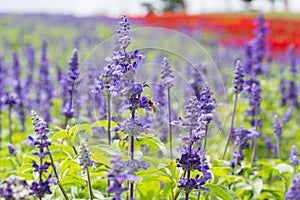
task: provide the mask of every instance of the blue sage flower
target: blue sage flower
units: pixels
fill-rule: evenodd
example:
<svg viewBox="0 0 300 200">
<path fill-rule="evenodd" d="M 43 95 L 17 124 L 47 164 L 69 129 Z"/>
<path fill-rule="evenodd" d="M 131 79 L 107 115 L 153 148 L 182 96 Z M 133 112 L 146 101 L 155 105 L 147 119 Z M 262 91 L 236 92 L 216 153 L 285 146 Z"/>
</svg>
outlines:
<svg viewBox="0 0 300 200">
<path fill-rule="evenodd" d="M 277 115 L 274 116 L 274 120 L 273 129 L 274 135 L 280 139 L 281 139 L 282 135 L 282 133 L 283 129 L 279 119 Z"/>
<path fill-rule="evenodd" d="M 74 49 L 71 57 L 69 63 L 69 69 L 68 78 L 63 82 L 65 83 L 64 87 L 66 87 L 68 92 L 69 93 L 63 95 L 70 97 L 68 99 L 68 101 L 65 101 L 63 107 L 62 112 L 67 119 L 72 118 L 74 114 L 74 110 L 72 104 L 73 100 L 73 96 L 75 88 L 75 82 L 77 78 L 78 80 L 79 74 L 78 65 L 79 67 L 78 58 L 78 54 L 76 49 Z"/>
<path fill-rule="evenodd" d="M 201 117 L 202 121 L 208 124 L 210 123 L 210 122 L 213 118 L 213 113 L 216 107 L 216 101 L 214 97 L 213 99 L 213 93 L 207 83 L 205 83 L 202 88 L 202 90 L 200 94 L 200 98 L 199 103 L 200 101 L 200 107 Z"/>
<path fill-rule="evenodd" d="M 28 192 L 26 189 L 27 184 L 26 180 L 23 179 L 15 176 L 13 175 L 12 175 L 7 178 L 4 181 L 0 187 L 0 197 L 2 197 L 7 200 L 27 200 L 28 198 Z"/>
<path fill-rule="evenodd" d="M 79 158 L 79 165 L 80 165 L 82 170 L 84 171 L 86 169 L 90 166 L 95 166 L 95 167 L 99 164 L 95 162 L 91 159 L 91 154 L 88 147 L 87 146 L 86 142 L 81 142 L 80 146 L 79 155 L 78 160 Z"/>
<path fill-rule="evenodd" d="M 33 151 L 34 156 L 35 155 L 39 158 L 39 162 L 33 161 L 32 164 L 33 169 L 34 167 L 34 172 L 38 172 L 39 176 L 39 181 L 33 181 L 32 185 L 31 185 L 29 194 L 38 198 L 42 198 L 43 197 L 47 194 L 52 194 L 52 192 L 50 188 L 50 184 L 54 183 L 53 182 L 51 178 L 53 174 L 48 174 L 47 178 L 44 181 L 43 176 L 44 173 L 48 173 L 48 169 L 51 164 L 48 162 L 43 160 L 50 154 L 49 148 L 48 148 L 51 144 L 52 143 L 48 141 L 48 137 L 47 135 L 49 131 L 49 129 L 47 126 L 46 122 L 39 117 L 36 112 L 32 110 L 31 113 L 32 122 L 34 129 L 34 130 L 37 135 L 36 139 L 32 136 L 28 136 L 28 139 L 24 142 L 26 146 L 27 145 L 35 146 L 39 150 L 37 151 Z"/>
<path fill-rule="evenodd" d="M 111 161 L 111 171 L 107 174 L 108 180 L 112 181 L 113 183 L 111 186 L 107 187 L 106 191 L 109 193 L 115 194 L 112 200 L 121 200 L 121 195 L 124 191 L 128 190 L 128 187 L 124 186 L 122 186 L 123 183 L 127 181 L 132 182 L 136 181 L 139 179 L 133 174 L 132 173 L 131 168 L 126 167 L 126 166 L 125 162 L 122 161 L 121 156 L 117 155 L 114 155 Z"/>
<path fill-rule="evenodd" d="M 260 134 L 256 132 L 255 128 L 247 129 L 246 129 L 242 126 L 238 128 L 233 130 L 231 138 L 234 142 L 235 140 L 236 150 L 233 152 L 232 157 L 233 155 L 233 160 L 231 164 L 234 169 L 240 162 L 244 160 L 244 150 L 250 148 L 250 145 L 249 140 L 254 138 L 255 137 L 259 137 L 260 135 Z"/>
<path fill-rule="evenodd" d="M 244 74 L 240 60 L 237 60 L 236 63 L 234 76 L 233 83 L 233 92 L 235 93 L 239 93 L 243 91 L 244 79 Z"/>
<path fill-rule="evenodd" d="M 174 83 L 173 84 L 174 80 L 174 74 L 173 76 L 172 71 L 169 61 L 170 60 L 166 57 L 164 57 L 162 62 L 161 69 L 161 76 L 162 82 L 164 86 L 164 87 L 169 88 L 173 87 Z"/>
<path fill-rule="evenodd" d="M 295 174 L 295 177 L 293 178 L 292 183 L 289 189 L 285 195 L 285 198 L 289 200 L 299 200 L 300 198 L 300 174 Z"/>
<path fill-rule="evenodd" d="M 290 152 L 289 156 L 290 154 L 289 161 L 290 159 L 290 164 L 294 166 L 297 166 L 299 163 L 298 153 L 295 145 L 293 145 L 290 151 Z"/>
<path fill-rule="evenodd" d="M 201 120 L 202 114 L 200 109 L 202 104 L 200 104 L 196 96 L 192 96 L 189 100 L 186 106 L 186 112 L 185 119 L 179 118 L 181 120 L 176 122 L 172 122 L 173 125 L 181 124 L 184 128 L 188 135 L 182 138 L 184 144 L 181 149 L 181 157 L 176 160 L 177 163 L 176 166 L 182 168 L 184 172 L 180 179 L 178 183 L 178 188 L 184 190 L 187 200 L 189 194 L 193 189 L 197 189 L 209 191 L 202 186 L 212 177 L 211 173 L 207 170 L 209 170 L 209 166 L 206 160 L 205 156 L 205 152 L 202 148 L 202 140 L 205 135 L 205 130 L 203 130 L 201 125 L 202 121 Z M 202 175 L 198 174 L 193 178 L 190 173 L 195 170 L 202 173 Z"/>
<path fill-rule="evenodd" d="M 8 144 L 8 151 L 10 155 L 15 155 L 16 151 L 16 149 L 12 144 Z"/>
</svg>

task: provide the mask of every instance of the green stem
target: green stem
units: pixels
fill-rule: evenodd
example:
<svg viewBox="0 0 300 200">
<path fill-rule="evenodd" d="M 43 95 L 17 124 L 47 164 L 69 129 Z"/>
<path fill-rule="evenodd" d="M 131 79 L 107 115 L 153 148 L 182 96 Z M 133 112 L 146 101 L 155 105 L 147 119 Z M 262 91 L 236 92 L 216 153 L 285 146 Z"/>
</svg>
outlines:
<svg viewBox="0 0 300 200">
<path fill-rule="evenodd" d="M 59 178 L 57 170 L 55 165 L 54 160 L 50 151 L 49 147 L 47 147 L 47 151 L 48 150 L 51 163 L 54 173 L 55 176 L 57 180 L 58 184 L 58 185 L 60 189 L 63 194 L 64 198 L 67 200 L 69 200 L 68 196 L 61 183 Z"/>
<path fill-rule="evenodd" d="M 205 130 L 204 143 L 203 147 L 204 151 L 206 151 L 207 139 L 208 125 L 207 121 L 205 125 Z"/>
<path fill-rule="evenodd" d="M 178 197 L 180 193 L 180 190 L 176 190 L 178 191 L 176 192 L 173 200 L 177 200 Z"/>
<path fill-rule="evenodd" d="M 173 158 L 172 143 L 172 133 L 171 118 L 171 103 L 170 92 L 170 88 L 168 88 L 167 91 L 168 107 L 168 118 L 169 130 L 169 134 L 170 150 L 170 155 L 171 165 L 172 163 Z"/>
<path fill-rule="evenodd" d="M 251 168 L 253 167 L 255 159 L 256 154 L 256 150 L 257 142 L 256 136 L 254 136 L 253 139 L 252 145 L 252 149 L 251 164 Z M 253 117 L 254 121 L 254 126 L 256 131 L 257 127 L 257 109 L 255 109 L 254 114 L 254 119 Z"/>
<path fill-rule="evenodd" d="M 90 199 L 91 200 L 93 200 L 93 195 L 91 182 L 90 177 L 88 166 L 87 166 L 86 170 L 87 176 L 88 188 Z"/>
<path fill-rule="evenodd" d="M 109 94 L 107 97 L 107 119 L 108 123 L 107 127 L 108 131 L 108 143 L 110 146 L 111 142 L 111 129 L 110 131 L 111 127 L 111 98 Z"/>
<path fill-rule="evenodd" d="M 134 160 L 134 137 L 132 134 L 130 137 L 130 159 L 131 161 Z M 130 182 L 130 199 L 133 199 L 134 197 L 134 182 Z M 135 111 L 132 111 L 131 116 L 134 123 L 135 121 Z"/>
<path fill-rule="evenodd" d="M 281 159 L 280 146 L 280 139 L 281 138 L 277 137 L 277 153 L 278 159 Z"/>
<path fill-rule="evenodd" d="M 12 143 L 12 121 L 11 117 L 12 111 L 12 105 L 9 105 L 8 115 L 9 121 L 9 141 L 11 145 Z"/>
<path fill-rule="evenodd" d="M 237 103 L 238 99 L 238 93 L 235 93 L 235 97 L 234 101 L 233 112 L 231 116 L 231 119 L 230 126 L 228 131 L 226 143 L 224 151 L 222 155 L 222 160 L 223 160 L 226 154 L 227 149 L 229 145 L 230 140 L 232 133 L 234 121 L 236 110 Z"/>
</svg>

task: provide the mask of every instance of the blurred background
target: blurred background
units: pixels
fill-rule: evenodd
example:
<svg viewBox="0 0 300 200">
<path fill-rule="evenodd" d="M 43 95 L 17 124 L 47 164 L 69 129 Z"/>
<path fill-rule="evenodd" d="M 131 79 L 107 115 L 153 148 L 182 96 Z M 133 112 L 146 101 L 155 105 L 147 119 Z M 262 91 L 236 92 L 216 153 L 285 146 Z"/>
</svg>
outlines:
<svg viewBox="0 0 300 200">
<path fill-rule="evenodd" d="M 299 0 L 219 0 L 215 1 L 209 0 L 130 0 L 126 1 L 122 0 L 90 0 L 86 1 L 80 0 L 46 0 L 42 1 L 38 0 L 13 0 L 7 1 L 1 0 L 3 1 L 0 5 L 0 12 L 21 13 L 40 13 L 63 14 L 71 14 L 79 16 L 101 15 L 114 16 L 118 16 L 125 13 L 134 16 L 141 16 L 146 14 L 150 11 L 158 12 L 167 11 L 184 11 L 190 14 L 220 12 L 236 12 L 256 10 L 263 12 L 286 12 L 286 11 L 298 13 L 300 12 L 300 5 Z"/>
</svg>

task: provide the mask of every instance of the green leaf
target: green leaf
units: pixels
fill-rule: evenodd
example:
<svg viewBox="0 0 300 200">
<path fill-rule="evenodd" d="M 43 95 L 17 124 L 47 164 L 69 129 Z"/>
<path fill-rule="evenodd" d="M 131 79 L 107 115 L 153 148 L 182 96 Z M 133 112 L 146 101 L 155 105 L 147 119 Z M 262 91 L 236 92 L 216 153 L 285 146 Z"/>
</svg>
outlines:
<svg viewBox="0 0 300 200">
<path fill-rule="evenodd" d="M 90 146 L 89 148 L 92 155 L 91 156 L 96 162 L 101 163 L 107 166 L 111 166 L 110 165 L 111 156 L 114 155 L 121 154 L 121 153 L 111 146 L 107 145 L 103 145 L 99 146 Z"/>
<path fill-rule="evenodd" d="M 281 163 L 282 164 L 279 164 L 273 168 L 277 170 L 278 170 L 280 174 L 285 173 L 283 172 L 293 173 L 294 171 L 293 167 L 287 164 Z"/>
<path fill-rule="evenodd" d="M 143 134 L 137 138 L 144 144 L 148 145 L 150 149 L 149 148 L 150 153 L 159 151 L 158 150 L 158 149 L 166 156 L 168 155 L 167 150 L 164 144 L 153 134 Z"/>
<path fill-rule="evenodd" d="M 223 200 L 240 200 L 242 199 L 235 194 L 235 193 L 224 186 L 222 185 L 209 184 L 205 184 L 205 188 L 206 187 L 210 189 L 210 193 L 222 199 Z"/>
<path fill-rule="evenodd" d="M 263 193 L 269 193 L 276 199 L 283 199 L 283 195 L 284 195 L 283 191 L 279 190 L 271 189 L 264 189 L 260 192 Z"/>
<path fill-rule="evenodd" d="M 108 125 L 108 121 L 106 120 L 101 120 L 97 121 L 91 124 L 91 127 L 98 127 L 96 126 L 107 127 Z M 113 121 L 111 121 L 111 127 L 116 127 L 117 125 L 117 123 Z"/>
<path fill-rule="evenodd" d="M 82 131 L 88 132 L 87 133 L 91 136 L 93 136 L 92 127 L 90 124 L 80 124 L 82 125 L 78 125 L 71 127 L 68 133 L 69 137 L 73 138 L 72 139 L 76 138 L 77 134 Z"/>
<path fill-rule="evenodd" d="M 2 158 L 0 163 L 0 167 L 6 168 L 11 167 L 16 168 L 18 165 L 14 158 L 13 158 L 7 157 L 9 158 Z"/>
<path fill-rule="evenodd" d="M 253 180 L 251 184 L 252 184 L 253 188 L 253 192 L 254 194 L 253 198 L 256 199 L 259 197 L 263 187 L 263 183 L 262 179 L 258 178 L 257 178 Z"/>
<path fill-rule="evenodd" d="M 31 171 L 32 169 L 32 164 L 31 163 L 27 163 L 19 167 L 18 171 L 16 172 L 19 173 L 24 173 L 28 171 Z"/>
<path fill-rule="evenodd" d="M 78 176 L 72 175 L 67 175 L 69 176 L 65 176 L 61 181 L 62 185 L 66 187 L 69 186 L 75 186 L 80 187 L 84 185 L 85 184 L 84 180 L 79 178 Z"/>
<path fill-rule="evenodd" d="M 212 167 L 210 170 L 213 174 L 215 177 L 222 177 L 226 179 L 228 181 L 230 181 L 230 179 L 228 175 L 227 176 L 227 172 L 231 171 L 231 167 L 229 170 L 229 168 L 219 167 Z"/>
<path fill-rule="evenodd" d="M 51 142 L 57 141 L 59 139 L 64 139 L 67 135 L 65 130 L 61 130 L 63 131 L 59 131 L 54 134 L 51 139 Z"/>
</svg>

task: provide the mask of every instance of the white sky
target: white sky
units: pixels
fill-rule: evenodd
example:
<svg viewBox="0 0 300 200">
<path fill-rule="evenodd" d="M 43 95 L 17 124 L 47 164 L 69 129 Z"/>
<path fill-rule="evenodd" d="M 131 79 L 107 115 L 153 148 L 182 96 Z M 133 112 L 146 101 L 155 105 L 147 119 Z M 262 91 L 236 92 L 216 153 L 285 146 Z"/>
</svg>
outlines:
<svg viewBox="0 0 300 200">
<path fill-rule="evenodd" d="M 146 10 L 141 5 L 142 2 L 155 2 L 155 5 L 159 6 L 160 0 L 0 0 L 0 12 L 27 13 L 40 13 L 42 12 L 51 13 L 72 14 L 80 16 L 84 16 L 98 14 L 102 14 L 112 16 L 119 16 L 120 14 L 139 15 L 145 14 Z M 245 9 L 245 4 L 240 0 L 186 0 L 187 4 L 187 9 L 188 13 L 211 12 L 237 11 Z M 263 11 L 271 11 L 271 6 L 268 0 L 255 0 L 253 3 L 253 8 Z M 289 0 L 290 6 L 290 11 L 300 13 L 300 0 Z M 283 10 L 283 0 L 276 0 L 276 9 L 279 11 Z"/>
</svg>

